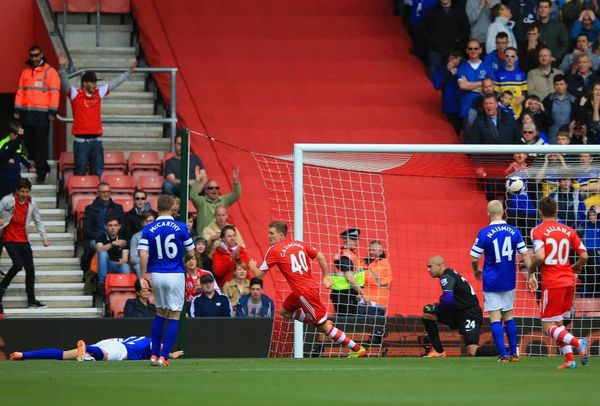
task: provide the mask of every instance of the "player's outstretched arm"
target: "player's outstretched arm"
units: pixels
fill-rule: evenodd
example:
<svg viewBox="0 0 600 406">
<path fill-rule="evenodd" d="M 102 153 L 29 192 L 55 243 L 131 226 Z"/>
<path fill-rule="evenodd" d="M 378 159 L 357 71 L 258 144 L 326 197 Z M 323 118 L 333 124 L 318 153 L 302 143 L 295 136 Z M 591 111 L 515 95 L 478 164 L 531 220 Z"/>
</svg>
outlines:
<svg viewBox="0 0 600 406">
<path fill-rule="evenodd" d="M 184 351 L 178 350 L 180 351 L 175 351 L 171 353 L 169 353 L 169 357 L 173 359 L 179 358 L 180 357 L 184 355 Z"/>
</svg>

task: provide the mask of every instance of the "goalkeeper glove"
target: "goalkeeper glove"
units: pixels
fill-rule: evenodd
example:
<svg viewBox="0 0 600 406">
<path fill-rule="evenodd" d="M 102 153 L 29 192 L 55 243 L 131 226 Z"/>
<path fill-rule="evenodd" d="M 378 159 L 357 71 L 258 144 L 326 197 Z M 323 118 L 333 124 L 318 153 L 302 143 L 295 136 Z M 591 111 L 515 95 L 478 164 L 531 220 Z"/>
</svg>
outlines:
<svg viewBox="0 0 600 406">
<path fill-rule="evenodd" d="M 429 304 L 425 305 L 423 309 L 424 313 L 434 314 L 438 312 L 438 306 L 440 306 L 436 303 L 437 304 Z"/>
</svg>

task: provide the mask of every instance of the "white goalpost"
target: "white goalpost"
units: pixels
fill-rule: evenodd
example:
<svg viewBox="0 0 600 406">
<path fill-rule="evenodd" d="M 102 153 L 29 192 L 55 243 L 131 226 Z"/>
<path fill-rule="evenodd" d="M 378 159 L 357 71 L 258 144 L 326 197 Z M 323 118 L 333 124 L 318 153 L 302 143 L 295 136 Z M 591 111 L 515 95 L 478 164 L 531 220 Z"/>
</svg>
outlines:
<svg viewBox="0 0 600 406">
<path fill-rule="evenodd" d="M 486 225 L 485 204 L 495 196 L 511 207 L 519 196 L 507 193 L 504 187 L 506 177 L 520 175 L 531 190 L 521 192 L 539 196 L 549 191 L 533 190 L 536 184 L 548 183 L 556 189 L 558 178 L 577 178 L 585 167 L 598 176 L 600 169 L 595 163 L 583 167 L 580 161 L 580 153 L 600 157 L 600 145 L 553 145 L 533 146 L 511 145 L 355 144 L 295 144 L 293 155 L 277 156 L 254 155 L 270 197 L 273 217 L 293 223 L 293 238 L 310 243 L 326 254 L 330 268 L 334 268 L 333 257 L 340 247 L 339 232 L 355 226 L 363 231 L 358 249 L 360 257 L 367 257 L 369 241 L 380 241 L 383 248 L 392 253 L 389 259 L 394 272 L 394 279 L 389 288 L 389 305 L 383 318 L 360 314 L 341 318 L 326 289 L 321 288 L 321 298 L 328 306 L 335 323 L 356 341 L 368 344 L 369 356 L 398 355 L 419 356 L 419 340 L 424 331 L 420 323 L 420 311 L 427 300 L 434 302 L 441 291 L 423 269 L 429 255 L 445 253 L 448 266 L 458 271 L 476 286 L 468 263 L 470 247 L 478 230 Z M 310 328 L 298 322 L 275 321 L 271 356 L 323 356 L 338 357 L 346 354 Z M 525 289 L 522 277 L 518 282 L 515 311 L 522 320 L 520 328 L 521 347 L 529 354 L 554 354 L 555 350 L 537 330 L 538 299 Z M 578 290 L 574 323 L 590 330 L 589 321 L 600 315 L 600 275 L 597 282 L 594 275 L 591 280 L 599 285 L 599 298 Z M 520 227 L 525 237 L 536 217 L 507 209 L 507 221 Z M 512 173 L 504 169 L 512 158 L 512 154 L 526 154 L 526 170 L 517 166 Z M 448 330 L 441 333 L 456 355 L 460 354 L 460 338 Z M 600 187 L 585 195 L 586 211 L 600 196 Z M 286 285 L 277 283 L 279 300 L 286 295 Z M 490 344 L 492 338 L 485 332 L 479 343 Z M 556 166 L 547 160 L 556 153 Z M 379 335 L 383 330 L 386 338 L 381 342 Z M 482 301 L 480 284 L 477 297 Z"/>
</svg>

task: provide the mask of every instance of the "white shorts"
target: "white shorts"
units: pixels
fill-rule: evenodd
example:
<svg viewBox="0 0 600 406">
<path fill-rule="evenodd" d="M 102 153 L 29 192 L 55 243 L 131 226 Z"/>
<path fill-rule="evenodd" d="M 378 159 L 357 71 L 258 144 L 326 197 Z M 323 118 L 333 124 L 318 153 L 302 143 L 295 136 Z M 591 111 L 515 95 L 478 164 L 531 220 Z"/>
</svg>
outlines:
<svg viewBox="0 0 600 406">
<path fill-rule="evenodd" d="M 504 311 L 508 311 L 513 309 L 513 305 L 515 298 L 515 289 L 509 291 L 495 292 L 484 292 L 484 310 L 488 312 L 498 310 Z"/>
<path fill-rule="evenodd" d="M 124 344 L 121 343 L 120 339 L 113 338 L 104 340 L 92 345 L 98 347 L 106 353 L 108 361 L 121 361 L 127 359 L 127 350 Z"/>
<path fill-rule="evenodd" d="M 182 311 L 184 302 L 185 284 L 185 273 L 152 273 L 152 287 L 154 296 L 156 303 L 156 307 L 160 309 L 167 309 L 173 311 Z"/>
</svg>

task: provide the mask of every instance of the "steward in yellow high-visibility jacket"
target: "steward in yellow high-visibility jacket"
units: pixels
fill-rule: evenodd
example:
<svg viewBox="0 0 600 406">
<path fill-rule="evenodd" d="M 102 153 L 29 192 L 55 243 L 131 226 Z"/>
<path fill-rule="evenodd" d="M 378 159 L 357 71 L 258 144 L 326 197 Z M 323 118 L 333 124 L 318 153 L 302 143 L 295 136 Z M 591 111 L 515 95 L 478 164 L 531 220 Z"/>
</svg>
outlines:
<svg viewBox="0 0 600 406">
<path fill-rule="evenodd" d="M 343 244 L 340 250 L 336 255 L 334 261 L 335 268 L 331 276 L 332 283 L 330 296 L 337 314 L 353 315 L 357 313 L 358 297 L 364 295 L 361 288 L 364 284 L 364 264 L 361 258 L 357 254 L 358 240 L 360 236 L 360 230 L 356 228 L 352 228 L 346 230 L 340 234 Z"/>
</svg>

